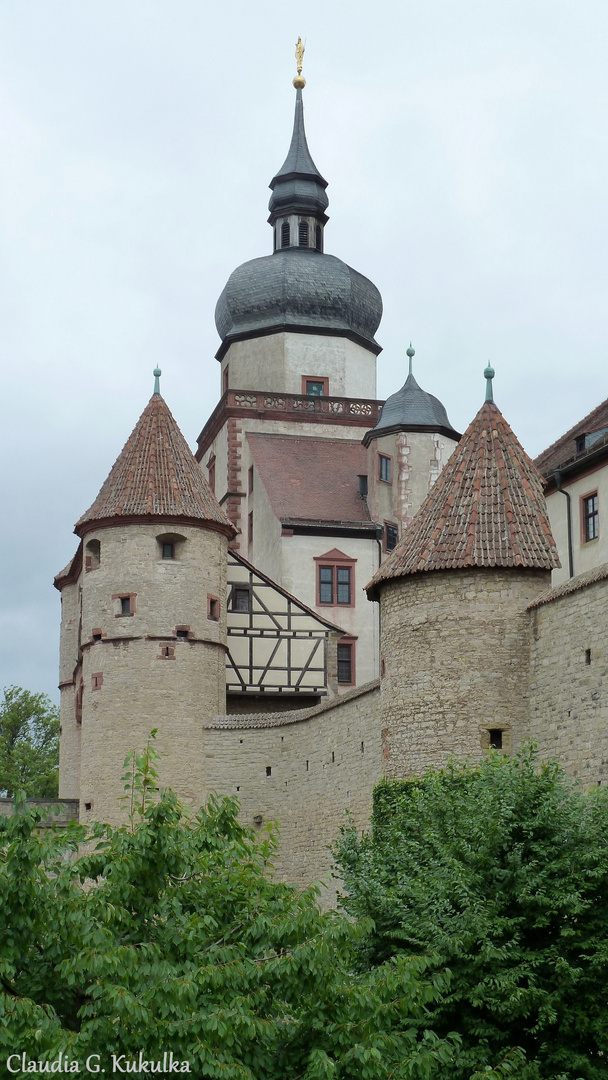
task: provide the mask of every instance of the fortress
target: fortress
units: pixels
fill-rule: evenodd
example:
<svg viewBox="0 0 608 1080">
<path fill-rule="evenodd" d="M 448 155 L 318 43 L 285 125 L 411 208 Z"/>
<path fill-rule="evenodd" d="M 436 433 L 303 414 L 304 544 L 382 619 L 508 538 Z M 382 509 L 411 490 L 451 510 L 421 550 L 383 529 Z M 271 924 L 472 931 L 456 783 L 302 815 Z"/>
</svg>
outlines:
<svg viewBox="0 0 608 1080">
<path fill-rule="evenodd" d="M 493 400 L 493 369 L 486 369 L 486 398 L 464 435 L 454 430 L 440 401 L 420 388 L 411 367 L 404 386 L 383 403 L 376 399 L 376 333 L 382 313 L 381 295 L 368 279 L 325 251 L 327 187 L 307 148 L 299 72 L 293 134 L 286 160 L 269 185 L 273 253 L 237 267 L 222 292 L 216 308 L 222 397 L 201 433 L 194 457 L 160 393 L 160 371 L 156 370 L 154 392 L 96 499 L 75 525 L 79 550 L 54 581 L 62 597 L 60 798 L 79 800 L 80 820 L 121 821 L 122 759 L 157 727 L 162 783 L 195 808 L 213 791 L 239 796 L 244 821 L 256 828 L 275 818 L 282 828 L 278 874 L 300 886 L 329 873 L 329 851 L 348 810 L 359 829 L 369 820 L 373 786 L 383 777 L 407 777 L 454 758 L 479 758 L 491 746 L 511 753 L 529 738 L 587 785 L 606 783 L 608 553 L 599 521 L 608 485 L 608 402 L 602 404 L 532 464 Z"/>
</svg>

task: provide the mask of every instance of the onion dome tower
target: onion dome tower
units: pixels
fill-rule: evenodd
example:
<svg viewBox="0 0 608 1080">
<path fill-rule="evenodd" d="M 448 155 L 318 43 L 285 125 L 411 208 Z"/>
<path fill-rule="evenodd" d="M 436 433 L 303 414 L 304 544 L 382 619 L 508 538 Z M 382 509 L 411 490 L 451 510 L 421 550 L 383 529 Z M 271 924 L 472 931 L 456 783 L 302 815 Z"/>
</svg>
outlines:
<svg viewBox="0 0 608 1080">
<path fill-rule="evenodd" d="M 222 343 L 216 357 L 222 362 L 223 388 L 302 393 L 302 352 L 311 348 L 311 342 L 302 342 L 302 335 L 323 339 L 316 342 L 314 362 L 318 368 L 324 362 L 332 385 L 329 392 L 342 395 L 375 398 L 375 357 L 381 350 L 374 337 L 382 315 L 382 298 L 372 282 L 338 258 L 325 253 L 324 229 L 327 222 L 327 183 L 315 165 L 308 146 L 304 127 L 302 62 L 303 45 L 297 43 L 298 74 L 294 80 L 296 91 L 295 115 L 291 143 L 285 161 L 270 183 L 269 221 L 273 231 L 273 254 L 243 263 L 231 275 L 217 302 L 215 317 Z M 350 361 L 360 370 L 363 356 L 367 358 L 368 375 L 349 380 L 348 371 L 336 369 Z M 336 339 L 355 344 L 356 349 L 339 349 Z M 255 340 L 270 335 L 273 339 L 256 349 Z M 229 377 L 224 374 L 229 364 Z"/>
<path fill-rule="evenodd" d="M 389 775 L 410 775 L 444 764 L 448 757 L 478 757 L 490 744 L 510 749 L 524 728 L 528 710 L 528 605 L 550 586 L 550 572 L 560 564 L 546 513 L 542 478 L 492 399 L 493 368 L 486 367 L 487 397 L 403 538 L 367 586 L 368 598 L 380 601 L 384 674 L 381 691 L 384 725 L 387 729 L 387 758 Z"/>
<path fill-rule="evenodd" d="M 125 816 L 121 778 L 124 759 L 131 749 L 143 749 L 153 728 L 158 729 L 158 747 L 162 755 L 161 784 L 179 787 L 187 802 L 199 806 L 212 784 L 204 774 L 202 719 L 225 710 L 226 590 L 227 543 L 235 531 L 220 508 L 159 390 L 160 369 L 155 370 L 155 390 L 94 502 L 74 527 L 82 542 L 74 561 L 54 582 L 62 592 L 60 789 L 63 796 L 81 799 L 81 821 L 93 818 L 115 823 Z"/>
</svg>

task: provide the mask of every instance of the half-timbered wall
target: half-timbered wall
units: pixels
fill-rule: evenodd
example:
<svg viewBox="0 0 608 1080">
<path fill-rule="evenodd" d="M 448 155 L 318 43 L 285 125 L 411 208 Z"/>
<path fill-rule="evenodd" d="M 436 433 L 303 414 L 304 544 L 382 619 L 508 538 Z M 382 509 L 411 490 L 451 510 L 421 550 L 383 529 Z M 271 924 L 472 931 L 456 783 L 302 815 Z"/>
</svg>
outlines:
<svg viewBox="0 0 608 1080">
<path fill-rule="evenodd" d="M 306 707 L 312 697 L 332 696 L 335 691 L 331 676 L 336 671 L 331 648 L 344 631 L 323 619 L 285 591 L 236 553 L 230 552 L 228 558 L 228 600 L 227 604 L 228 644 L 226 667 L 226 689 L 228 694 L 249 697 L 259 694 L 301 698 L 301 706 Z"/>
</svg>

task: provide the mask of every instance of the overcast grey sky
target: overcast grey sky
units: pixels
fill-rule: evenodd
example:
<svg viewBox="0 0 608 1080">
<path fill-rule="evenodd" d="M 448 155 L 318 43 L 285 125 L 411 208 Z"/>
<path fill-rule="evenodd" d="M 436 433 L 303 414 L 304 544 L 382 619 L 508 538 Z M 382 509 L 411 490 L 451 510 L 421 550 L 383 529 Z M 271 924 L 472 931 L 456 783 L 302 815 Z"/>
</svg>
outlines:
<svg viewBox="0 0 608 1080">
<path fill-rule="evenodd" d="M 0 319 L 2 330 L 2 567 L 0 682 L 46 691 L 56 699 L 59 604 L 51 579 L 76 550 L 72 525 L 93 499 L 152 392 L 154 365 L 163 368 L 162 390 L 191 447 L 220 394 L 213 309 L 228 275 L 242 261 L 271 252 L 267 184 L 285 157 L 292 127 L 296 37 L 306 39 L 304 100 L 309 146 L 331 197 L 325 247 L 376 282 L 384 298 L 378 392 L 383 398 L 404 383 L 408 340 L 416 347 L 415 374 L 423 387 L 441 398 L 454 425 L 463 431 L 484 398 L 483 367 L 493 361 L 497 402 L 528 452 L 534 456 L 606 396 L 608 6 L 605 0 L 376 0 L 372 2 L 261 0 L 220 5 L 192 0 L 0 0 Z"/>
</svg>

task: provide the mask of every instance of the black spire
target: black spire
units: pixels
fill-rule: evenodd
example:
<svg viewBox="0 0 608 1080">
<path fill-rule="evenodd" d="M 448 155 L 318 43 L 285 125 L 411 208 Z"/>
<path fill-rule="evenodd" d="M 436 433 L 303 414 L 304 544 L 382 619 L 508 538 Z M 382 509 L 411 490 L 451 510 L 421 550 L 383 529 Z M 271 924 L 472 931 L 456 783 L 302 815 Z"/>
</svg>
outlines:
<svg viewBox="0 0 608 1080">
<path fill-rule="evenodd" d="M 328 220 L 325 211 L 329 202 L 326 192 L 327 182 L 319 172 L 311 156 L 307 143 L 304 124 L 302 92 L 301 88 L 297 88 L 293 133 L 288 153 L 284 163 L 269 185 L 273 192 L 269 202 L 270 217 L 269 221 L 272 225 L 279 217 L 288 214 L 300 214 L 315 217 L 323 224 Z"/>
</svg>

